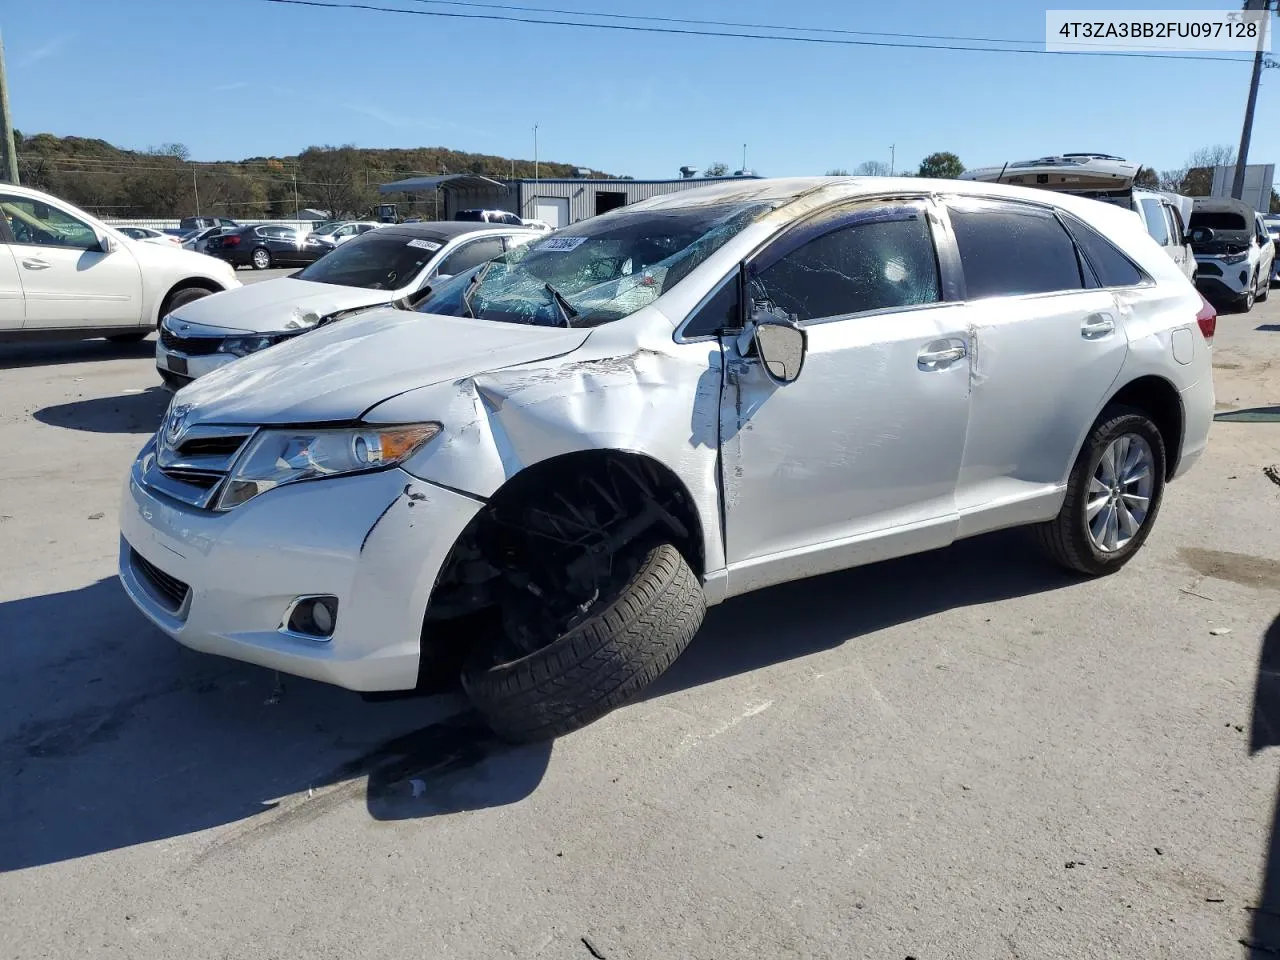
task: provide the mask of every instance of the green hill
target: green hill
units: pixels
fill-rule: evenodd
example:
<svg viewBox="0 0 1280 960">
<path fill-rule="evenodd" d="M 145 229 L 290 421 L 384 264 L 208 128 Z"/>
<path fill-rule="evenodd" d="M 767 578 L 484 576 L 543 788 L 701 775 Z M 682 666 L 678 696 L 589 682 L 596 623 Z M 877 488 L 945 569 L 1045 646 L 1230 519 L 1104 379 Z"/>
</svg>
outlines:
<svg viewBox="0 0 1280 960">
<path fill-rule="evenodd" d="M 533 177 L 534 161 L 457 151 L 442 147 L 368 149 L 351 146 L 311 146 L 296 155 L 275 157 L 261 156 L 223 162 L 193 162 L 182 144 L 167 144 L 144 151 L 125 150 L 99 139 L 15 134 L 22 184 L 48 191 L 97 214 L 112 217 L 182 217 L 198 212 L 248 218 L 292 215 L 296 207 L 332 211 L 338 216 L 366 216 L 377 202 L 377 184 L 412 176 L 448 173 L 473 173 L 493 177 Z M 538 174 L 544 177 L 572 176 L 575 164 L 539 161 Z M 430 217 L 433 212 L 430 200 L 411 212 Z M 408 212 L 408 204 L 400 203 L 402 213 Z"/>
</svg>

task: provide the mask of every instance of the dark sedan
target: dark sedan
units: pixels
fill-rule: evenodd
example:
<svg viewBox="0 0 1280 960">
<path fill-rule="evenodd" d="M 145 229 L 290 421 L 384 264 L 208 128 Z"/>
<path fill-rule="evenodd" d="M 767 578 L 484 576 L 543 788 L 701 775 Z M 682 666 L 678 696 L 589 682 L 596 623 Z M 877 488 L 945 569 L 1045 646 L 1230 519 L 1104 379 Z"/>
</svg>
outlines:
<svg viewBox="0 0 1280 960">
<path fill-rule="evenodd" d="M 332 248 L 307 242 L 306 238 L 293 229 L 285 226 L 260 225 L 209 238 L 205 252 L 237 266 L 251 266 L 256 269 L 266 269 L 274 266 L 305 265 L 317 260 Z"/>
</svg>

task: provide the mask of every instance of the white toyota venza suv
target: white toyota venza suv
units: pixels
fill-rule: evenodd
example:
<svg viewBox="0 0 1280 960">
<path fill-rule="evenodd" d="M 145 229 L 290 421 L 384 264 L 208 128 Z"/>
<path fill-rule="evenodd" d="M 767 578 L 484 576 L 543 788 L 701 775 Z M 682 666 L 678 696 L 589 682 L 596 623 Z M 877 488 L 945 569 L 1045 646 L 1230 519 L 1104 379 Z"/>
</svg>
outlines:
<svg viewBox="0 0 1280 960">
<path fill-rule="evenodd" d="M 777 583 L 933 548 L 996 529 L 1027 524 L 1049 557 L 1087 576 L 1115 572 L 1134 556 L 1155 524 L 1165 486 L 1202 456 L 1212 418 L 1212 310 L 1129 210 L 1037 190 L 927 179 L 816 178 L 722 183 L 638 203 L 557 231 L 443 284 L 417 310 L 381 308 L 241 360 L 180 390 L 125 481 L 119 572 L 127 592 L 149 619 L 186 646 L 365 691 L 406 690 L 456 668 L 473 703 L 499 733 L 516 741 L 551 737 L 579 727 L 633 697 L 676 659 L 699 627 L 706 605 Z"/>
</svg>

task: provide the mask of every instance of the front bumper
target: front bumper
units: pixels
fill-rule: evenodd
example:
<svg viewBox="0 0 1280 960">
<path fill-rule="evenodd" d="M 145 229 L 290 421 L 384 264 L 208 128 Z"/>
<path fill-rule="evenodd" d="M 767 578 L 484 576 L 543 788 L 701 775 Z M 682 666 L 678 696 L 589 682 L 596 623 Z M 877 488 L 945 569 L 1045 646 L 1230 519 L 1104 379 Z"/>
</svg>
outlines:
<svg viewBox="0 0 1280 960">
<path fill-rule="evenodd" d="M 224 353 L 214 353 L 196 354 L 168 347 L 158 339 L 156 349 L 156 367 L 166 385 L 175 389 L 234 361 L 237 357 Z"/>
<path fill-rule="evenodd" d="M 1226 264 L 1220 260 L 1209 258 L 1203 259 L 1197 258 L 1195 281 L 1196 286 L 1206 297 L 1211 299 L 1215 296 L 1221 298 L 1234 299 L 1247 293 L 1252 272 L 1255 268 L 1246 261 L 1234 264 Z"/>
<path fill-rule="evenodd" d="M 397 468 L 376 473 L 298 483 L 274 489 L 225 514 L 196 509 L 159 495 L 142 486 L 137 462 L 124 488 L 118 573 L 127 595 L 154 624 L 187 647 L 359 691 L 408 690 L 417 684 L 423 619 L 436 577 L 465 526 L 483 506 L 482 502 L 414 478 Z M 339 599 L 335 629 L 329 640 L 310 640 L 282 630 L 282 623 L 295 597 L 328 594 Z"/>
</svg>

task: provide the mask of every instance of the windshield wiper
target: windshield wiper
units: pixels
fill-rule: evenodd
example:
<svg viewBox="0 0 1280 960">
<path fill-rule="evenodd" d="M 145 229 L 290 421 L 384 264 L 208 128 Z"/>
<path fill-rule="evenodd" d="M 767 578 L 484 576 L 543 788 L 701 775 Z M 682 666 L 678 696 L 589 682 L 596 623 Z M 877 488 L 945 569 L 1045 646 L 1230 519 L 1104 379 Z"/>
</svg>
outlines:
<svg viewBox="0 0 1280 960">
<path fill-rule="evenodd" d="M 470 279 L 466 290 L 462 296 L 462 303 L 470 317 L 477 318 L 471 305 L 471 300 L 476 290 L 493 265 L 495 261 L 490 260 L 476 273 Z"/>
<path fill-rule="evenodd" d="M 573 327 L 572 320 L 578 316 L 579 312 L 552 284 L 546 283 L 544 288 L 547 293 L 551 295 L 561 314 L 567 329 Z"/>
</svg>

